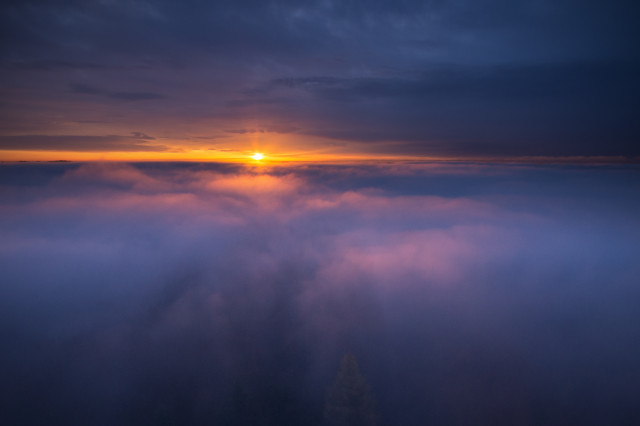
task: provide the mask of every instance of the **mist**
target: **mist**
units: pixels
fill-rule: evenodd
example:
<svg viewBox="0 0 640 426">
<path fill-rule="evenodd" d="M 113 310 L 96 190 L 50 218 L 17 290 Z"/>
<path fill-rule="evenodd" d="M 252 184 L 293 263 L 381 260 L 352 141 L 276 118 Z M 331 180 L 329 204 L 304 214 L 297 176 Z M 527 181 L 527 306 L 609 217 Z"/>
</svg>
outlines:
<svg viewBox="0 0 640 426">
<path fill-rule="evenodd" d="M 0 421 L 6 425 L 58 424 L 63 425 L 322 425 L 325 399 L 345 352 L 354 354 L 373 394 L 380 425 L 639 424 L 637 396 L 640 392 L 640 285 L 640 171 L 637 166 L 545 166 L 438 163 L 260 166 L 184 163 L 0 164 Z"/>
</svg>

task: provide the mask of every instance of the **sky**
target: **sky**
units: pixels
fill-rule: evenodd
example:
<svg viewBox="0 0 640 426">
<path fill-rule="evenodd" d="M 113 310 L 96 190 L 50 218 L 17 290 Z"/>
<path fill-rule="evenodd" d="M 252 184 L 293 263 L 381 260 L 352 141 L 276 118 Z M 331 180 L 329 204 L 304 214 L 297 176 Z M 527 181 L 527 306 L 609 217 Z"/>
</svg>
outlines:
<svg viewBox="0 0 640 426">
<path fill-rule="evenodd" d="M 638 425 L 640 384 L 640 196 L 640 7 L 636 1 L 553 0 L 521 1 L 495 0 L 215 0 L 5 0 L 0 6 L 0 425 L 157 426 L 337 426 L 326 413 L 357 412 L 356 403 L 339 408 L 341 365 L 359 365 L 358 389 L 368 389 L 365 426 Z"/>
<path fill-rule="evenodd" d="M 391 158 L 514 160 L 533 157 L 546 161 L 587 157 L 606 162 L 637 161 L 639 152 L 640 68 L 638 8 L 637 1 L 549 0 L 518 2 L 502 0 L 289 1 L 235 0 L 201 1 L 87 0 L 7 0 L 0 7 L 0 160 L 207 160 L 238 161 L 258 150 L 273 160 L 334 161 Z"/>
</svg>

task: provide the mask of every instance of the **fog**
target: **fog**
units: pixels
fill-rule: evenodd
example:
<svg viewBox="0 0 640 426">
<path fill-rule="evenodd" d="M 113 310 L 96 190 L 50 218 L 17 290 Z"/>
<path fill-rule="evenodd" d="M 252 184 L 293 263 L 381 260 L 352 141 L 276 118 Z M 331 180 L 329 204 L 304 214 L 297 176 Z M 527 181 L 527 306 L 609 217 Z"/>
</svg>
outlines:
<svg viewBox="0 0 640 426">
<path fill-rule="evenodd" d="M 0 421 L 6 425 L 58 424 L 63 425 L 322 425 L 325 396 L 345 352 L 354 354 L 375 398 L 380 425 L 637 424 L 640 420 L 637 396 L 640 392 L 640 281 L 640 169 L 636 166 L 541 166 L 438 163 L 323 166 L 244 166 L 224 164 L 167 163 L 0 164 Z"/>
</svg>

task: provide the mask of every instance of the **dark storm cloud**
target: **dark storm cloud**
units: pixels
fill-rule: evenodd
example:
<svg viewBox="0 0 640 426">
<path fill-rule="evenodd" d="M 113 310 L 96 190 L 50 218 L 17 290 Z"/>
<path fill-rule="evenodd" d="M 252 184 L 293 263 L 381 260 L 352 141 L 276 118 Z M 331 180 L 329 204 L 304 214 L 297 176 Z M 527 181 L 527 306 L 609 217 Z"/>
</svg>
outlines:
<svg viewBox="0 0 640 426">
<path fill-rule="evenodd" d="M 160 145 L 149 145 L 144 141 L 151 140 L 156 139 L 140 132 L 133 132 L 131 136 L 109 135 L 100 136 L 64 135 L 28 135 L 0 136 L 0 149 L 19 150 L 78 151 L 87 151 L 91 152 L 112 151 L 165 151 L 167 147 Z"/>
<path fill-rule="evenodd" d="M 434 100 L 440 104 L 449 97 L 506 100 L 517 100 L 546 99 L 561 100 L 566 97 L 574 97 L 583 96 L 588 99 L 612 91 L 610 97 L 628 102 L 636 100 L 634 94 L 622 91 L 626 86 L 620 87 L 620 82 L 628 80 L 640 70 L 632 63 L 610 64 L 585 64 L 546 65 L 532 66 L 501 66 L 482 68 L 452 67 L 437 69 L 417 75 L 412 78 L 340 78 L 318 77 L 284 78 L 274 79 L 272 85 L 309 91 L 331 100 L 344 101 L 360 98 L 370 101 L 380 98 L 405 98 L 415 104 L 422 102 L 428 104 Z M 593 86 L 597 82 L 605 86 Z"/>
<path fill-rule="evenodd" d="M 162 99 L 166 97 L 161 94 L 149 92 L 115 92 L 108 95 L 115 99 L 119 99 L 127 101 L 147 100 L 151 100 Z"/>
<path fill-rule="evenodd" d="M 257 168 L 220 164 L 5 164 L 0 167 L 0 277 L 0 418 L 3 424 L 119 425 L 212 424 L 321 425 L 324 396 L 344 351 L 355 353 L 374 392 L 383 425 L 453 424 L 635 424 L 638 419 L 638 301 L 640 184 L 637 167 L 528 167 L 445 164 L 407 164 Z"/>
<path fill-rule="evenodd" d="M 96 63 L 88 63 L 59 60 L 35 60 L 31 61 L 19 62 L 7 64 L 7 65 L 25 70 L 30 70 L 51 71 L 60 69 L 75 70 L 110 68 L 107 66 Z"/>
<path fill-rule="evenodd" d="M 188 122 L 205 117 L 221 128 L 242 129 L 242 120 L 277 123 L 285 119 L 300 133 L 375 144 L 390 152 L 486 155 L 637 155 L 639 87 L 635 78 L 640 62 L 637 46 L 640 32 L 633 18 L 639 11 L 635 1 L 580 1 L 572 0 L 529 2 L 481 1 L 242 1 L 201 2 L 137 1 L 35 1 L 3 3 L 0 25 L 5 48 L 0 58 L 5 89 L 20 87 L 30 93 L 30 109 L 52 116 L 61 112 L 41 104 L 70 80 L 80 95 L 63 113 L 73 122 L 78 110 L 96 111 L 95 121 L 105 112 L 100 98 L 137 102 L 167 99 L 163 104 L 144 111 L 137 105 L 128 106 L 127 117 L 156 122 L 159 131 L 170 131 L 176 116 Z M 7 104 L 24 103 L 24 91 L 5 94 Z"/>
<path fill-rule="evenodd" d="M 72 93 L 98 95 L 103 95 L 113 99 L 128 101 L 153 100 L 163 99 L 167 97 L 161 93 L 143 92 L 126 92 L 110 91 L 89 86 L 82 84 L 71 84 Z"/>
<path fill-rule="evenodd" d="M 309 133 L 340 139 L 360 141 L 399 141 L 414 142 L 398 149 L 425 153 L 434 152 L 445 153 L 507 155 L 570 155 L 579 152 L 584 155 L 627 155 L 634 152 L 640 131 L 635 115 L 640 109 L 640 85 L 628 85 L 640 71 L 640 64 L 630 63 L 605 64 L 583 63 L 556 65 L 477 67 L 444 67 L 409 78 L 341 78 L 311 77 L 276 79 L 270 85 L 274 88 L 281 87 L 310 93 L 329 106 L 314 108 L 314 119 L 321 124 Z M 379 102 L 384 108 L 369 107 Z"/>
</svg>

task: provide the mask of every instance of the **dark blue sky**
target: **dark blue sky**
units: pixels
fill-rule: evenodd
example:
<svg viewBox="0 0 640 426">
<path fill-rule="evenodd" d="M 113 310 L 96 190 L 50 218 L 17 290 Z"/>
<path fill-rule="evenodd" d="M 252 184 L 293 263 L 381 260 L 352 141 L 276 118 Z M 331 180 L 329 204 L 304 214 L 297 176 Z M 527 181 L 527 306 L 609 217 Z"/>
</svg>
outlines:
<svg viewBox="0 0 640 426">
<path fill-rule="evenodd" d="M 171 157 L 234 154 L 260 148 L 274 154 L 405 155 L 448 157 L 579 156 L 640 156 L 640 97 L 639 8 L 634 1 L 547 0 L 524 2 L 490 0 L 476 1 L 267 1 L 245 0 L 223 1 L 24 1 L 4 1 L 0 11 L 0 98 L 0 156 L 7 158 L 43 151 L 92 153 L 127 152 L 132 156 L 153 153 Z"/>
</svg>

